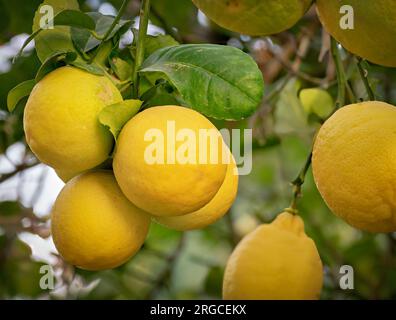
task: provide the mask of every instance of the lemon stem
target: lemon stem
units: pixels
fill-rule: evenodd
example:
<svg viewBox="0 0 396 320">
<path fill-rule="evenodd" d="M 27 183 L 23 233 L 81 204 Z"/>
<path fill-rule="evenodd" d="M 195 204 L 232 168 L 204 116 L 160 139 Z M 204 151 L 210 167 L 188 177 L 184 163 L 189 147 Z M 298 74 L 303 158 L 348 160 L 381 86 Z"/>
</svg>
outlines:
<svg viewBox="0 0 396 320">
<path fill-rule="evenodd" d="M 360 75 L 366 90 L 368 94 L 369 100 L 374 101 L 372 100 L 376 100 L 375 94 L 374 93 L 370 85 L 368 78 L 368 73 L 367 69 L 364 68 L 363 65 L 364 60 L 362 58 L 358 57 L 356 57 L 357 61 L 357 65 L 359 72 Z"/>
<path fill-rule="evenodd" d="M 331 38 L 331 52 L 336 68 L 338 87 L 338 92 L 336 104 L 336 109 L 337 109 L 345 105 L 345 102 L 346 94 L 345 94 L 347 86 L 347 82 L 345 73 L 340 54 L 337 41 L 333 38 Z"/>
<path fill-rule="evenodd" d="M 144 59 L 144 49 L 145 39 L 147 32 L 149 19 L 150 7 L 150 0 L 143 0 L 141 5 L 140 12 L 139 29 L 137 43 L 136 56 L 134 69 L 133 74 L 133 96 L 137 99 L 139 96 L 139 75 L 138 73 Z"/>
<path fill-rule="evenodd" d="M 312 161 L 312 150 L 309 154 L 307 159 L 303 167 L 297 177 L 293 182 L 292 180 L 293 190 L 293 197 L 292 201 L 290 205 L 286 210 L 287 211 L 294 214 L 298 214 L 297 206 L 297 202 L 300 197 L 301 197 L 302 191 L 302 185 L 304 184 L 306 175 L 311 165 Z"/>
</svg>

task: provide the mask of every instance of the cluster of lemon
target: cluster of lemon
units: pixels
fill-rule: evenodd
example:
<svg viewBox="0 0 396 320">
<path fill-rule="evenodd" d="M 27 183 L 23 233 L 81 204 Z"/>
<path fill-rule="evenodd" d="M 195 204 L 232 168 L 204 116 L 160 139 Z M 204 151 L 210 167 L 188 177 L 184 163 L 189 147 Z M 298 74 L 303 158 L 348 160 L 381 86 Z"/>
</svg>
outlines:
<svg viewBox="0 0 396 320">
<path fill-rule="evenodd" d="M 323 198 L 334 213 L 358 229 L 374 232 L 396 232 L 396 204 L 394 178 L 396 155 L 394 151 L 396 107 L 380 102 L 367 102 L 347 106 L 336 112 L 322 127 L 316 138 L 313 151 L 313 172 L 316 184 Z M 262 225 L 242 240 L 229 258 L 224 277 L 223 296 L 227 299 L 315 299 L 319 297 L 322 285 L 322 265 L 314 242 L 304 234 L 303 220 L 287 211 L 278 216 L 272 224 Z M 349 51 L 374 63 L 396 68 L 396 19 L 396 2 L 392 0 L 316 0 L 316 7 L 319 18 L 325 29 Z M 312 5 L 313 0 L 220 0 L 215 2 L 208 0 L 192 0 L 215 23 L 229 30 L 248 35 L 271 35 L 285 30 L 296 24 Z"/>
<path fill-rule="evenodd" d="M 396 107 L 383 102 L 371 101 L 346 106 L 337 111 L 326 121 L 317 134 L 314 144 L 312 162 L 314 179 L 322 197 L 333 212 L 355 228 L 371 232 L 396 232 L 396 187 L 394 183 L 396 176 L 396 152 L 394 147 L 396 139 Z M 313 241 L 305 235 L 303 222 L 300 217 L 293 215 L 288 211 L 278 216 L 272 224 L 260 226 L 240 242 L 229 259 L 224 277 L 223 296 L 228 299 L 315 299 L 319 297 L 322 285 L 322 266 L 318 252 Z"/>
<path fill-rule="evenodd" d="M 122 130 L 114 152 L 113 171 L 98 170 L 112 152 L 113 140 L 109 132 L 98 123 L 97 115 L 104 106 L 122 101 L 120 93 L 107 78 L 94 76 L 70 67 L 55 70 L 37 84 L 30 97 L 25 110 L 25 127 L 27 142 L 39 159 L 54 168 L 67 183 L 55 203 L 52 214 L 52 226 L 54 241 L 59 251 L 66 260 L 82 268 L 96 270 L 118 266 L 138 251 L 145 239 L 151 219 L 177 230 L 186 230 L 203 227 L 215 221 L 225 214 L 236 197 L 238 181 L 235 171 L 235 162 L 210 164 L 168 164 L 150 165 L 143 156 L 149 143 L 145 138 L 145 133 L 152 128 L 164 129 L 168 120 L 174 121 L 177 128 L 187 127 L 196 131 L 215 128 L 206 118 L 194 111 L 176 106 L 157 107 L 141 112 L 129 121 Z M 396 232 L 396 206 L 394 180 L 396 157 L 394 150 L 396 111 L 395 107 L 382 102 L 367 102 L 347 106 L 336 112 L 321 128 L 316 138 L 313 153 L 313 174 L 320 193 L 332 211 L 356 228 L 374 232 Z M 293 212 L 287 209 L 270 224 L 260 226 L 241 241 L 229 258 L 224 276 L 223 295 L 225 299 L 316 299 L 320 296 L 323 280 L 323 267 L 315 243 L 304 233 L 304 222 Z M 395 18 L 396 4 L 393 0 L 316 0 L 317 10 L 323 26 L 348 50 L 370 61 L 387 66 L 396 66 Z M 225 28 L 248 35 L 267 35 L 283 31 L 294 25 L 312 5 L 312 0 L 192 0 L 206 15 Z M 343 29 L 340 23 L 340 8 L 347 4 L 353 8 L 353 29 Z M 222 154 L 222 139 L 214 153 Z"/>
<path fill-rule="evenodd" d="M 396 41 L 396 22 L 394 18 L 396 11 L 396 2 L 392 0 L 316 0 L 317 13 L 323 25 L 328 32 L 347 49 L 351 52 L 374 63 L 391 67 L 396 67 Z M 220 26 L 233 31 L 247 35 L 271 35 L 287 30 L 298 22 L 313 4 L 313 0 L 219 0 L 215 1 L 207 0 L 192 0 L 207 16 Z"/>
<path fill-rule="evenodd" d="M 62 67 L 50 73 L 35 86 L 29 98 L 25 109 L 24 122 L 27 143 L 38 158 L 53 168 L 66 183 L 52 209 L 52 233 L 55 245 L 65 260 L 76 266 L 90 270 L 113 268 L 125 262 L 139 250 L 147 235 L 151 219 L 176 230 L 188 230 L 202 228 L 221 218 L 230 208 L 236 196 L 238 185 L 238 178 L 236 164 L 220 133 L 210 121 L 194 110 L 177 106 L 164 106 L 150 108 L 139 113 L 126 123 L 117 139 L 113 160 L 113 170 L 104 170 L 106 161 L 113 150 L 113 139 L 110 132 L 98 122 L 98 114 L 105 106 L 122 101 L 120 93 L 110 80 L 72 67 Z M 162 133 L 162 140 L 158 142 L 163 145 L 165 158 L 172 151 L 169 147 L 173 144 L 174 149 L 183 154 L 183 138 L 172 142 L 167 128 L 170 122 L 176 133 L 187 127 L 197 138 L 201 130 L 206 129 L 206 156 L 202 157 L 197 140 L 193 147 L 197 148 L 192 160 L 184 164 L 177 162 L 150 163 L 147 153 L 152 143 L 151 130 Z M 215 153 L 217 161 L 211 160 Z M 156 157 L 157 150 L 151 155 Z"/>
</svg>

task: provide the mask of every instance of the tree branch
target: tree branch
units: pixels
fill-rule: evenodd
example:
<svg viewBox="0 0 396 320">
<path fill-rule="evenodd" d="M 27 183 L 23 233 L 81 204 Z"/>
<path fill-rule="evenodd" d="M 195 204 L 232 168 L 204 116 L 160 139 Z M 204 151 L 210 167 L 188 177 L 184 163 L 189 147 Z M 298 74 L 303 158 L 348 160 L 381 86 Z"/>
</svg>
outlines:
<svg viewBox="0 0 396 320">
<path fill-rule="evenodd" d="M 25 170 L 29 169 L 38 165 L 39 164 L 41 164 L 38 162 L 33 162 L 35 163 L 28 164 L 24 164 L 17 166 L 16 166 L 15 170 L 9 173 L 1 174 L 0 177 L 0 184 L 15 176 L 17 174 Z"/>
</svg>

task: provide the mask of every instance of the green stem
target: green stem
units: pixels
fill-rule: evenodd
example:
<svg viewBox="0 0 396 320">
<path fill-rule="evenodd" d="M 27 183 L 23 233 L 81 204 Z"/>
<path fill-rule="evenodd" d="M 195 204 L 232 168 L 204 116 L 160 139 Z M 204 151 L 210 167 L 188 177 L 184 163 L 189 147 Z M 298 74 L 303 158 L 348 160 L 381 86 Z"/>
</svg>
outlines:
<svg viewBox="0 0 396 320">
<path fill-rule="evenodd" d="M 109 35 L 110 36 L 114 29 L 121 19 L 128 4 L 130 0 L 124 0 L 121 6 L 117 15 L 113 21 L 111 25 L 103 37 L 98 36 L 96 33 L 92 33 L 94 37 L 102 41 L 92 57 L 91 58 L 90 63 L 92 63 L 95 58 L 97 53 L 100 51 L 103 45 L 108 39 Z"/>
<path fill-rule="evenodd" d="M 144 59 L 144 55 L 145 39 L 147 32 L 149 19 L 150 7 L 150 0 L 142 0 L 140 11 L 139 31 L 138 35 L 137 44 L 135 64 L 133 74 L 133 97 L 138 98 L 139 96 L 139 75 L 138 73 Z"/>
<path fill-rule="evenodd" d="M 294 214 L 298 213 L 297 207 L 297 203 L 298 199 L 301 195 L 302 191 L 302 185 L 304 184 L 306 175 L 311 165 L 312 161 L 312 151 L 311 151 L 303 167 L 297 177 L 292 183 L 293 187 L 293 197 L 292 201 L 290 205 L 286 210 Z"/>
<path fill-rule="evenodd" d="M 357 65 L 359 72 L 359 73 L 364 84 L 366 90 L 368 94 L 369 99 L 373 101 L 373 100 L 377 100 L 376 99 L 375 95 L 372 89 L 368 80 L 368 74 L 367 70 L 363 68 L 362 64 L 364 60 L 362 58 L 358 57 L 356 57 L 357 61 Z"/>
<path fill-rule="evenodd" d="M 353 103 L 359 102 L 358 101 L 352 89 L 350 84 L 349 83 L 348 81 L 347 83 L 346 90 L 348 95 L 349 101 Z"/>
<path fill-rule="evenodd" d="M 129 0 L 124 0 L 121 6 L 117 15 L 113 21 L 110 27 L 107 31 L 103 38 L 103 41 L 109 40 L 107 38 L 109 37 L 114 29 L 121 19 L 122 15 L 123 15 L 126 8 L 129 2 Z"/>
<path fill-rule="evenodd" d="M 94 31 L 92 30 L 91 29 L 90 33 L 95 39 L 100 40 L 100 41 L 104 39 L 104 36 L 101 36 Z"/>
<path fill-rule="evenodd" d="M 345 101 L 346 95 L 345 93 L 347 85 L 346 77 L 339 50 L 338 48 L 338 44 L 334 38 L 331 38 L 331 53 L 335 63 L 337 76 L 338 86 L 338 92 L 336 105 L 336 109 L 337 109 L 345 105 Z"/>
</svg>

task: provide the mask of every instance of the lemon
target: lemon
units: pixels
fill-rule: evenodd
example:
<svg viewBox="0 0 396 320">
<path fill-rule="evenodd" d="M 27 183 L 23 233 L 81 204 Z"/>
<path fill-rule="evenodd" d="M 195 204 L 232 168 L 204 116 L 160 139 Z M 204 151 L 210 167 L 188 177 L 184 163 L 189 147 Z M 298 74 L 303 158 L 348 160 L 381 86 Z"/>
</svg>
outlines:
<svg viewBox="0 0 396 320">
<path fill-rule="evenodd" d="M 121 94 L 108 78 L 97 76 L 73 67 L 63 67 L 53 71 L 36 84 L 27 102 L 24 115 L 24 126 L 27 142 L 34 154 L 44 163 L 62 172 L 66 172 L 68 176 L 73 176 L 80 172 L 93 168 L 106 160 L 113 147 L 113 140 L 110 132 L 100 124 L 97 117 L 102 108 L 108 105 L 122 101 Z"/>
<path fill-rule="evenodd" d="M 64 182 L 66 183 L 70 180 L 75 176 L 76 176 L 76 172 L 73 170 L 74 171 L 60 170 L 55 170 L 55 172 L 60 179 Z"/>
<path fill-rule="evenodd" d="M 396 18 L 396 2 L 393 0 L 317 0 L 316 2 L 318 15 L 326 30 L 349 51 L 376 64 L 392 67 L 396 67 Z M 340 13 L 345 7 L 348 11 Z M 353 29 L 345 28 L 346 25 Z"/>
<path fill-rule="evenodd" d="M 237 194 L 238 186 L 238 171 L 234 160 L 228 166 L 225 178 L 220 188 L 212 200 L 202 208 L 194 212 L 182 216 L 168 217 L 155 217 L 154 220 L 159 223 L 169 228 L 180 231 L 184 231 L 204 228 L 209 225 L 214 223 L 226 214 L 232 205 Z"/>
<path fill-rule="evenodd" d="M 113 165 L 114 171 L 117 181 L 127 198 L 137 206 L 150 213 L 157 216 L 176 216 L 193 212 L 203 207 L 214 197 L 224 180 L 228 164 L 222 162 L 223 141 L 220 133 L 212 123 L 199 113 L 191 109 L 177 106 L 161 106 L 147 109 L 134 117 L 124 126 L 118 138 Z M 186 155 L 192 155 L 192 158 L 179 160 Z M 201 138 L 203 132 L 210 139 Z M 184 147 L 191 147 L 188 152 Z M 190 140 L 187 136 L 192 136 Z"/>
<path fill-rule="evenodd" d="M 94 167 L 89 170 L 86 170 L 79 173 L 77 173 L 73 170 L 69 171 L 64 169 L 54 169 L 55 172 L 60 179 L 65 183 L 66 183 L 74 177 L 79 174 L 82 174 L 89 171 L 107 170 L 111 170 L 112 168 L 112 158 L 110 157 L 105 161 L 103 162 L 99 165 Z"/>
<path fill-rule="evenodd" d="M 300 217 L 284 212 L 277 217 L 273 223 L 261 225 L 252 232 L 243 238 L 229 258 L 225 271 L 223 285 L 223 298 L 240 300 L 244 299 L 251 300 L 313 300 L 319 298 L 323 281 L 323 268 L 315 243 L 304 233 L 304 223 Z"/>
<path fill-rule="evenodd" d="M 258 36 L 259 35 L 267 35 L 279 33 L 293 26 L 302 17 L 312 4 L 312 0 L 215 0 L 193 0 L 193 3 L 212 20 L 219 25 L 232 31 L 248 35 Z"/>
<path fill-rule="evenodd" d="M 380 102 L 364 102 L 343 107 L 327 120 L 320 130 L 316 138 L 313 151 L 313 173 L 316 184 L 324 200 L 333 212 L 353 226 L 362 230 L 374 232 L 387 232 L 396 231 L 396 188 L 395 184 L 396 174 L 396 132 L 395 128 L 396 116 L 396 108 L 386 103 Z"/>
<path fill-rule="evenodd" d="M 51 217 L 52 222 L 51 226 L 53 239 L 57 250 L 66 261 L 83 269 L 90 270 L 99 270 L 117 267 L 125 262 L 139 250 L 145 240 L 150 224 L 150 217 L 127 200 L 119 188 L 113 175 L 110 171 L 94 171 L 77 176 L 69 181 L 62 190 L 57 199 L 52 210 Z"/>
</svg>

